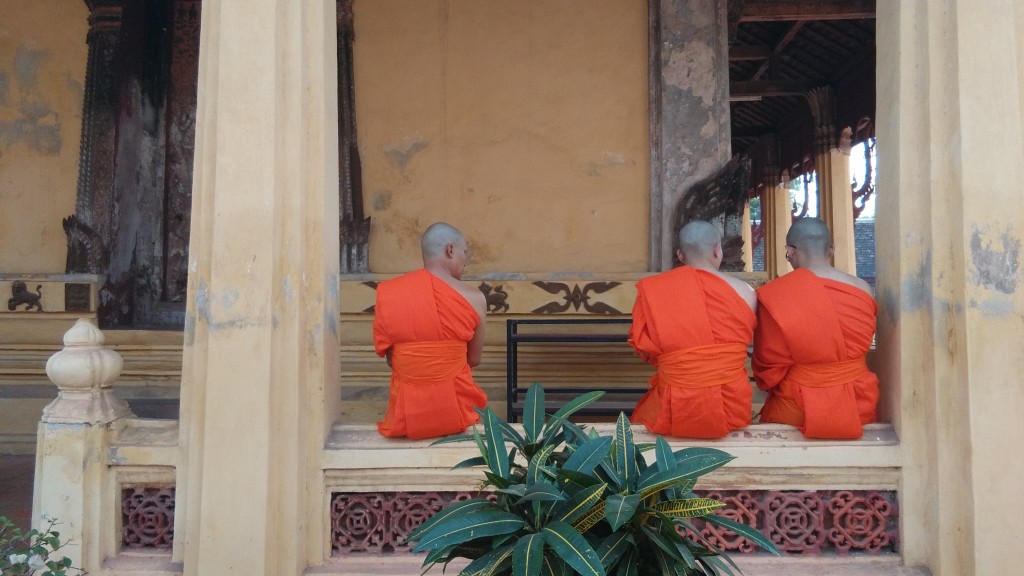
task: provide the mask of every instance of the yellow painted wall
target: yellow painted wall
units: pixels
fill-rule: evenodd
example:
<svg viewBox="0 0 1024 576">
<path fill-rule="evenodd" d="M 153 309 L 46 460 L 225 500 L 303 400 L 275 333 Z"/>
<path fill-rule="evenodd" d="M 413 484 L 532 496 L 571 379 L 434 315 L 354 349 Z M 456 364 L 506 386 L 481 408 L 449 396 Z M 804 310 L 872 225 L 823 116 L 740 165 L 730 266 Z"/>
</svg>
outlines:
<svg viewBox="0 0 1024 576">
<path fill-rule="evenodd" d="M 0 272 L 61 273 L 65 270 L 66 244 L 60 219 L 74 212 L 81 126 L 81 115 L 87 52 L 88 10 L 84 2 L 72 0 L 3 0 L 0 4 L 0 208 Z"/>
<path fill-rule="evenodd" d="M 649 217 L 647 78 L 647 3 L 600 0 L 356 0 L 355 76 L 357 116 L 366 210 L 371 217 L 370 271 L 393 274 L 420 266 L 418 236 L 432 221 L 445 220 L 464 231 L 470 242 L 468 273 L 585 271 L 592 272 L 642 271 L 647 269 Z"/>
</svg>

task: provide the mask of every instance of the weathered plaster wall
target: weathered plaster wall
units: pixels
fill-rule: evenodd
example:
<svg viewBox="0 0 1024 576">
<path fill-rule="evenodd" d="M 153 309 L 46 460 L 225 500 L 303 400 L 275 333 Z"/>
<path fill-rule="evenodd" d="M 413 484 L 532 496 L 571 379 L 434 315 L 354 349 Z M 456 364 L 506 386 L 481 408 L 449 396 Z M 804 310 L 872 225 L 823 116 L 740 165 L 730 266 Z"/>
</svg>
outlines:
<svg viewBox="0 0 1024 576">
<path fill-rule="evenodd" d="M 933 575 L 1020 573 L 1018 550 L 1024 525 L 1024 501 L 1017 497 L 1024 461 L 1017 456 L 1024 430 L 1020 415 L 1024 410 L 1024 355 L 1024 279 L 1021 248 L 1024 243 L 1024 107 L 1024 4 L 997 2 L 982 9 L 975 1 L 959 0 L 947 2 L 880 2 L 878 6 L 878 102 L 879 163 L 877 243 L 887 248 L 878 259 L 880 378 L 885 388 L 883 410 L 893 416 L 905 455 L 901 495 L 901 551 L 906 563 L 927 566 Z M 1010 58 L 991 58 L 1001 52 Z"/>
<path fill-rule="evenodd" d="M 357 0 L 355 4 L 355 69 L 356 103 L 366 211 L 371 218 L 370 269 L 378 273 L 401 272 L 420 265 L 418 236 L 429 223 L 443 219 L 462 229 L 470 239 L 469 272 L 640 271 L 647 269 L 649 203 L 647 88 L 647 3 L 615 0 L 495 0 Z"/>
<path fill-rule="evenodd" d="M 88 9 L 82 1 L 3 0 L 0 4 L 0 272 L 64 272 L 67 247 L 60 219 L 74 212 L 77 176 L 82 103 L 87 51 L 86 41 Z"/>
</svg>

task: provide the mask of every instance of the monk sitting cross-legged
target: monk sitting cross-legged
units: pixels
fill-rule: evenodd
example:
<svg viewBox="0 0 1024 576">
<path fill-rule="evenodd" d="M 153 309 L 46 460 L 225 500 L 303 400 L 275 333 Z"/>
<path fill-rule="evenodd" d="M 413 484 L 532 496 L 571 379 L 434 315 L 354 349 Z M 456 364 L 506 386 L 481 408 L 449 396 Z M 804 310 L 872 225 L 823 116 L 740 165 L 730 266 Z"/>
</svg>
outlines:
<svg viewBox="0 0 1024 576">
<path fill-rule="evenodd" d="M 706 221 L 691 221 L 681 229 L 678 256 L 685 266 L 639 281 L 629 341 L 642 358 L 658 368 L 650 382 L 650 389 L 639 402 L 632 415 L 632 421 L 644 424 L 653 433 L 694 438 L 717 438 L 751 423 L 752 391 L 746 368 L 747 351 L 755 325 L 756 295 L 748 284 L 717 271 L 723 258 L 720 231 Z"/>
<path fill-rule="evenodd" d="M 832 267 L 830 263 L 833 247 L 827 226 L 817 218 L 804 218 L 794 223 L 787 236 L 786 256 L 795 270 L 758 289 L 759 317 L 752 364 L 757 384 L 769 393 L 759 421 L 790 424 L 799 427 L 805 436 L 815 438 L 855 439 L 863 435 L 862 425 L 875 421 L 879 379 L 866 367 L 865 360 L 875 329 L 876 305 L 867 282 Z"/>
<path fill-rule="evenodd" d="M 484 408 L 487 397 L 472 379 L 471 369 L 480 363 L 484 335 L 485 297 L 481 292 L 460 281 L 466 259 L 467 243 L 459 231 L 446 223 L 436 223 L 428 228 L 421 238 L 424 268 L 381 283 L 377 289 L 373 332 L 375 349 L 378 355 L 386 357 L 392 372 L 387 411 L 377 428 L 383 436 L 419 439 L 460 433 L 480 419 L 474 408 Z"/>
</svg>

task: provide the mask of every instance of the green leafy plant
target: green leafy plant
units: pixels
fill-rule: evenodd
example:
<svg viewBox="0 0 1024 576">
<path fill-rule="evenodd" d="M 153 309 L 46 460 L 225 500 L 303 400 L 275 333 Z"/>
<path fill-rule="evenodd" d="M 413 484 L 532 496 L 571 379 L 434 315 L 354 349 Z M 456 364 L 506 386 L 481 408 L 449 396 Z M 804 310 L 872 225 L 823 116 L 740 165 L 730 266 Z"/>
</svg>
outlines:
<svg viewBox="0 0 1024 576">
<path fill-rule="evenodd" d="M 735 532 L 776 555 L 776 547 L 756 530 L 713 513 L 724 503 L 695 495 L 692 491 L 697 479 L 734 459 L 724 451 L 708 448 L 690 448 L 674 451 L 661 436 L 652 444 L 636 445 L 627 417 L 620 413 L 614 436 L 603 436 L 569 421 L 571 415 L 599 398 L 604 392 L 591 392 L 575 399 L 549 417 L 545 414 L 543 389 L 535 384 L 528 392 L 524 406 L 523 434 L 497 417 L 489 408 L 481 411 L 482 432 L 474 426 L 473 433 L 444 438 L 434 444 L 475 440 L 481 455 L 458 463 L 455 468 L 485 466 L 485 486 L 494 487 L 494 501 L 480 497 L 454 503 L 420 525 L 410 536 L 415 551 L 427 551 L 424 568 L 463 557 L 471 561 L 459 574 L 469 576 L 565 576 L 574 573 L 589 576 L 733 575 L 740 571 L 728 556 L 704 538 L 691 522 L 694 517 Z M 654 450 L 656 464 L 648 466 L 642 452 Z"/>
<path fill-rule="evenodd" d="M 43 576 L 65 576 L 69 574 L 86 574 L 80 569 L 72 567 L 72 561 L 56 553 L 69 542 L 60 540 L 60 533 L 53 528 L 59 523 L 54 519 L 44 517 L 44 521 L 49 522 L 43 531 L 34 529 L 24 532 L 18 528 L 6 517 L 0 516 L 0 574 L 7 576 L 36 575 Z"/>
</svg>

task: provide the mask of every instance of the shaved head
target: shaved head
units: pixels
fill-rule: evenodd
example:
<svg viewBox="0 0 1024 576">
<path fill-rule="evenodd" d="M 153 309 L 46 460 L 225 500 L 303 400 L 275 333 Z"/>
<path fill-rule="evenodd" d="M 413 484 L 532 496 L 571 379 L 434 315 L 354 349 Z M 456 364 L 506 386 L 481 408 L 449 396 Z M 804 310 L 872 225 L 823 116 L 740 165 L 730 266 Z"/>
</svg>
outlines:
<svg viewBox="0 0 1024 576">
<path fill-rule="evenodd" d="M 793 223 L 786 237 L 786 242 L 800 251 L 819 256 L 828 256 L 832 243 L 831 236 L 826 224 L 818 218 L 802 218 Z"/>
<path fill-rule="evenodd" d="M 707 221 L 699 220 L 693 220 L 682 227 L 679 233 L 679 243 L 680 249 L 687 260 L 711 257 L 714 247 L 721 242 L 721 234 L 717 227 Z"/>
<path fill-rule="evenodd" d="M 446 246 L 452 244 L 465 246 L 465 240 L 461 232 L 449 224 L 442 222 L 438 222 L 428 227 L 421 237 L 421 247 L 424 262 L 444 258 Z"/>
</svg>

